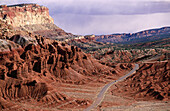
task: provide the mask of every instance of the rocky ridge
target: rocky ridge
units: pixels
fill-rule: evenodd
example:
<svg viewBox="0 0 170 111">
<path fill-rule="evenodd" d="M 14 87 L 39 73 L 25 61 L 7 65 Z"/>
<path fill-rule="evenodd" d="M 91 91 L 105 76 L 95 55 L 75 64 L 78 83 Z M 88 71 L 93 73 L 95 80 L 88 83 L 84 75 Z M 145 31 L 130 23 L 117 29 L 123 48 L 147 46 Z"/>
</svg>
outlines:
<svg viewBox="0 0 170 111">
<path fill-rule="evenodd" d="M 96 41 L 107 43 L 107 42 L 116 43 L 127 44 L 131 44 L 145 42 L 158 40 L 166 38 L 169 38 L 170 36 L 170 27 L 161 27 L 163 28 L 153 29 L 147 30 L 135 33 L 128 33 L 118 34 L 102 35 L 97 35 L 95 38 Z"/>
<path fill-rule="evenodd" d="M 170 72 L 169 74 L 170 67 L 169 69 L 170 63 L 170 61 L 162 62 L 156 62 L 154 61 L 150 63 L 145 63 L 141 64 L 139 70 L 134 74 L 126 79 L 126 80 L 119 83 L 116 86 L 111 92 L 118 95 L 125 96 L 133 97 L 137 99 L 138 100 L 154 100 L 152 99 L 168 101 L 169 99 L 169 80 Z"/>
<path fill-rule="evenodd" d="M 161 55 L 164 56 L 169 53 L 169 44 L 168 44 L 170 39 L 162 39 L 161 41 L 149 42 L 137 44 L 128 45 L 124 45 L 111 43 L 106 43 L 98 42 L 94 40 L 84 39 L 81 39 L 77 40 L 72 40 L 67 42 L 71 45 L 74 45 L 82 49 L 84 52 L 89 53 L 95 58 L 99 60 L 102 63 L 120 63 L 125 62 L 123 63 L 133 62 L 137 62 L 146 59 L 151 58 L 157 55 Z"/>
</svg>

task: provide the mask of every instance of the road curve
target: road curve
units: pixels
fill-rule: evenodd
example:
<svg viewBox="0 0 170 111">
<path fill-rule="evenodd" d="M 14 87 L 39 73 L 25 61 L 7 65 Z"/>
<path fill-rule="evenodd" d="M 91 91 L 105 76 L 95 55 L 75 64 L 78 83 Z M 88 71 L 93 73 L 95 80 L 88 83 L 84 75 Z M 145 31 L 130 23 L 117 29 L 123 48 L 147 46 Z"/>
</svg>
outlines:
<svg viewBox="0 0 170 111">
<path fill-rule="evenodd" d="M 136 66 L 132 69 L 134 70 L 132 70 L 127 74 L 126 75 L 119 78 L 119 79 L 105 85 L 102 89 L 98 95 L 96 99 L 91 106 L 90 106 L 86 109 L 83 111 L 89 111 L 98 106 L 102 101 L 105 95 L 105 94 L 110 87 L 111 86 L 117 82 L 124 80 L 126 78 L 131 75 L 137 70 L 139 69 L 139 65 L 137 64 L 134 65 Z"/>
</svg>

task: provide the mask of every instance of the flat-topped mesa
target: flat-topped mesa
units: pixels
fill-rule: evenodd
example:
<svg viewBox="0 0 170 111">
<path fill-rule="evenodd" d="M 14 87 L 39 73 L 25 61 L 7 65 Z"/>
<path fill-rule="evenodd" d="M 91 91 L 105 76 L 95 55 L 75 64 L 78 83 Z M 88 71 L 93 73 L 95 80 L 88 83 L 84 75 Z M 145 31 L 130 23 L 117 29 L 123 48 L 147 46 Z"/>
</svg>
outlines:
<svg viewBox="0 0 170 111">
<path fill-rule="evenodd" d="M 51 16 L 49 16 L 49 9 L 47 7 L 36 5 L 38 4 L 19 4 L 17 5 L 11 5 L 9 6 L 5 5 L 1 5 L 0 8 L 0 19 L 15 27 L 20 27 L 21 25 L 21 27 L 26 25 L 41 24 L 54 23 L 54 22 Z"/>
<path fill-rule="evenodd" d="M 9 6 L 5 5 L 1 5 L 0 8 L 0 20 L 1 20 L 8 24 L 13 26 L 15 29 L 29 32 L 43 36 L 47 37 L 48 38 L 54 38 L 54 39 L 59 36 L 72 36 L 72 34 L 71 33 L 67 33 L 63 30 L 54 24 L 54 20 L 53 19 L 49 14 L 49 10 L 47 7 L 36 5 L 38 4 L 18 4 L 16 5 L 11 5 Z"/>
</svg>

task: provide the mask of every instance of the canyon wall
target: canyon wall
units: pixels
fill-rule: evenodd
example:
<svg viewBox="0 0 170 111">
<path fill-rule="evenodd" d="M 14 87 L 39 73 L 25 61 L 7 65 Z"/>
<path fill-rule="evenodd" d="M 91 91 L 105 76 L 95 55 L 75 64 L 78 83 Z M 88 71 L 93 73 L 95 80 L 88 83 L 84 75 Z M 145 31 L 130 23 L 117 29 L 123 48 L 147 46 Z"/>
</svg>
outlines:
<svg viewBox="0 0 170 111">
<path fill-rule="evenodd" d="M 43 36 L 56 39 L 55 38 L 55 37 L 62 36 L 70 36 L 73 34 L 67 33 L 63 30 L 54 24 L 54 20 L 53 19 L 49 14 L 49 9 L 46 7 L 35 4 L 19 4 L 17 5 L 11 5 L 9 6 L 5 5 L 1 5 L 0 8 L 0 20 L 1 20 L 6 23 L 12 26 L 18 30 L 20 30 L 30 32 Z"/>
<path fill-rule="evenodd" d="M 0 19 L 15 27 L 18 27 L 28 25 L 39 24 L 43 24 L 54 23 L 54 22 L 52 18 L 49 14 L 49 11 L 47 7 L 36 5 L 38 4 L 21 4 L 19 5 L 13 5 L 9 6 L 3 5 L 0 6 Z"/>
</svg>

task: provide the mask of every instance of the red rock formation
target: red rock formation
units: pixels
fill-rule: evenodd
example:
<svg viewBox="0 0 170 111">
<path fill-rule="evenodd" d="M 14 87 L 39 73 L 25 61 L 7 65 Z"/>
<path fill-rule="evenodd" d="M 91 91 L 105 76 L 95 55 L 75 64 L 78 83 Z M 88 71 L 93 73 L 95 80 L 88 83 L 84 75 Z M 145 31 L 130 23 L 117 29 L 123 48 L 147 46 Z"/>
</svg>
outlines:
<svg viewBox="0 0 170 111">
<path fill-rule="evenodd" d="M 16 27 L 27 25 L 38 24 L 43 24 L 54 23 L 52 18 L 49 16 L 49 12 L 48 8 L 41 6 L 40 6 L 36 4 L 19 4 L 19 5 L 3 6 L 0 7 L 1 11 L 0 9 L 0 19 L 5 21 L 9 24 L 14 25 L 12 26 Z"/>
<path fill-rule="evenodd" d="M 99 35 L 95 37 L 96 40 L 102 42 L 107 43 L 105 42 L 118 43 L 126 43 L 124 44 L 130 43 L 132 44 L 137 43 L 146 42 L 150 41 L 163 39 L 165 38 L 169 38 L 170 27 L 161 27 L 163 28 L 156 29 L 152 29 L 139 32 L 135 33 L 127 33 L 117 34 L 103 35 Z"/>
<path fill-rule="evenodd" d="M 124 81 L 121 82 L 117 84 L 117 89 L 116 87 L 113 91 L 112 89 L 113 94 L 115 94 L 123 96 L 129 96 L 137 98 L 135 99 L 149 100 L 155 99 L 160 100 L 168 100 L 169 98 L 169 81 L 170 72 L 169 74 L 170 68 L 169 69 L 170 63 L 170 61 L 166 62 L 162 62 L 148 63 L 141 64 L 139 69 L 136 73 L 129 77 Z"/>
<path fill-rule="evenodd" d="M 101 64 L 90 56 L 81 51 L 81 49 L 75 46 L 70 46 L 64 43 L 59 43 L 54 40 L 46 39 L 40 36 L 30 37 L 26 37 L 18 35 L 15 35 L 9 39 L 11 40 L 0 39 L 0 48 L 1 46 L 0 55 L 0 99 L 1 109 L 2 109 L 8 106 L 4 105 L 3 106 L 3 102 L 12 104 L 10 100 L 23 97 L 28 97 L 33 99 L 37 101 L 45 102 L 54 100 L 59 102 L 63 100 L 67 100 L 69 98 L 65 96 L 57 97 L 61 94 L 59 93 L 56 95 L 50 95 L 47 93 L 56 90 L 58 93 L 57 88 L 51 87 L 51 83 L 56 82 L 64 82 L 78 84 L 82 84 L 90 80 L 89 76 L 94 76 L 103 73 L 103 74 L 112 75 L 112 72 L 114 72 L 114 69 L 107 66 Z"/>
<path fill-rule="evenodd" d="M 54 84 L 59 83 L 82 84 L 86 83 L 91 81 L 91 77 L 98 77 L 98 75 L 105 75 L 113 77 L 115 74 L 115 78 L 118 77 L 116 72 L 114 68 L 103 65 L 89 55 L 85 53 L 79 48 L 75 46 L 70 46 L 65 43 L 60 43 L 54 40 L 48 39 L 41 36 L 36 35 L 36 36 L 28 31 L 20 31 L 13 29 L 12 25 L 8 25 L 0 20 L 0 26 L 1 33 L 0 38 L 0 109 L 10 110 L 14 110 L 18 109 L 22 107 L 27 110 L 30 109 L 24 105 L 20 105 L 22 100 L 26 102 L 30 101 L 29 104 L 36 103 L 32 106 L 43 104 L 47 104 L 55 102 L 58 105 L 73 99 L 65 95 L 61 94 L 57 87 L 54 86 Z M 39 6 L 32 5 L 20 5 L 19 9 L 17 9 L 18 5 L 16 6 L 2 6 L 2 12 L 7 11 L 8 13 L 7 18 L 11 17 L 11 21 L 13 16 L 20 18 L 16 15 L 12 15 L 10 10 L 14 11 L 15 9 L 17 15 L 18 12 L 26 13 L 25 11 L 29 11 L 33 8 L 39 8 Z M 88 100 L 76 100 L 75 103 L 88 105 Z M 40 24 L 35 26 L 40 26 L 51 27 L 51 24 Z M 56 27 L 53 23 L 52 31 L 57 31 Z M 42 31 L 44 31 L 41 28 L 37 27 L 31 27 Z M 63 35 L 65 33 L 61 31 L 57 34 Z M 48 34 L 51 34 L 51 30 L 49 30 Z M 42 13 L 46 10 L 41 9 Z M 29 25 L 28 28 L 29 28 L 34 25 Z M 23 22 L 22 27 L 25 27 Z"/>
</svg>

